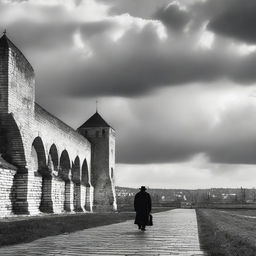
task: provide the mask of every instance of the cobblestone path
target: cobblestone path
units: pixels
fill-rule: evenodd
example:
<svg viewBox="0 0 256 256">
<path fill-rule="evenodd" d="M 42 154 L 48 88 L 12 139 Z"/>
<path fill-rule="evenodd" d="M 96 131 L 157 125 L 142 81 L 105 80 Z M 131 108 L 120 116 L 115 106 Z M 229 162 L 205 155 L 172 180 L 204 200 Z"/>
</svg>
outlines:
<svg viewBox="0 0 256 256">
<path fill-rule="evenodd" d="M 4 247 L 0 248 L 0 255 L 8 256 L 9 255 L 21 256 L 40 255 L 66 255 L 70 256 L 87 255 L 139 255 L 143 256 L 160 255 L 178 255 L 182 256 L 205 255 L 200 249 L 198 235 L 196 215 L 194 209 L 178 209 L 169 211 L 153 214 L 154 227 L 150 227 L 144 232 L 138 230 L 131 220 L 122 223 L 88 229 L 64 235 L 42 238 L 30 243 Z"/>
</svg>

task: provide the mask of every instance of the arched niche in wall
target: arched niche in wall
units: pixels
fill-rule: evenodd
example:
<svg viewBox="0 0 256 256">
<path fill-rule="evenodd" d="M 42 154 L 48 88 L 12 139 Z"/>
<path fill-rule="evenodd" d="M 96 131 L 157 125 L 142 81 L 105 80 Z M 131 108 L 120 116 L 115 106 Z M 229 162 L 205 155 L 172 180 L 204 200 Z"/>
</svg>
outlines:
<svg viewBox="0 0 256 256">
<path fill-rule="evenodd" d="M 86 185 L 87 186 L 91 185 L 89 183 L 89 174 L 87 161 L 88 160 L 84 159 L 82 167 L 82 179 L 81 177 L 82 184 Z"/>
<path fill-rule="evenodd" d="M 72 170 L 72 180 L 77 183 L 81 181 L 81 172 L 80 167 L 81 169 L 80 164 L 80 160 L 78 156 L 75 159 L 74 163 L 73 161 Z"/>
<path fill-rule="evenodd" d="M 46 166 L 46 158 L 44 145 L 42 140 L 39 136 L 35 138 L 32 144 L 31 155 L 31 165 L 32 169 L 36 172 L 38 171 L 39 173 L 44 171 Z"/>
<path fill-rule="evenodd" d="M 71 167 L 69 155 L 67 151 L 65 150 L 63 151 L 62 151 L 60 159 L 59 174 L 60 177 L 64 179 L 69 179 L 69 176 Z"/>
</svg>

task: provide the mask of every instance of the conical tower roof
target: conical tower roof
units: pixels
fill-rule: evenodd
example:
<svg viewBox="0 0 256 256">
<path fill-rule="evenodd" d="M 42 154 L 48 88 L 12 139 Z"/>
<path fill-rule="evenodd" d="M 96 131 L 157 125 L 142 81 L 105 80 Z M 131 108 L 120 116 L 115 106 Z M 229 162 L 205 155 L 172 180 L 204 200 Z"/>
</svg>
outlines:
<svg viewBox="0 0 256 256">
<path fill-rule="evenodd" d="M 112 128 L 101 116 L 96 110 L 96 113 L 89 118 L 85 123 L 81 125 L 78 129 L 82 128 L 97 127 L 110 127 Z"/>
</svg>

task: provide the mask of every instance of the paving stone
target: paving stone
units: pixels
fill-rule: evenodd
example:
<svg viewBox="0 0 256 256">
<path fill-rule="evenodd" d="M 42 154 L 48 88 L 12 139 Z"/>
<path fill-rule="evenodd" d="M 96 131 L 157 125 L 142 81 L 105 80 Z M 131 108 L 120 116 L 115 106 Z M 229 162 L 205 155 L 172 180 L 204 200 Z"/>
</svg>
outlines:
<svg viewBox="0 0 256 256">
<path fill-rule="evenodd" d="M 145 232 L 138 230 L 131 220 L 121 223 L 98 227 L 84 230 L 72 233 L 39 239 L 33 242 L 29 243 L 10 246 L 0 248 L 0 255 L 17 255 L 21 256 L 40 255 L 47 255 L 51 256 L 62 255 L 75 256 L 84 255 L 117 255 L 130 256 L 134 255 L 153 256 L 177 255 L 182 256 L 208 255 L 200 249 L 196 216 L 194 209 L 176 209 L 169 211 L 153 214 L 154 222 L 154 226 L 148 227 Z"/>
</svg>

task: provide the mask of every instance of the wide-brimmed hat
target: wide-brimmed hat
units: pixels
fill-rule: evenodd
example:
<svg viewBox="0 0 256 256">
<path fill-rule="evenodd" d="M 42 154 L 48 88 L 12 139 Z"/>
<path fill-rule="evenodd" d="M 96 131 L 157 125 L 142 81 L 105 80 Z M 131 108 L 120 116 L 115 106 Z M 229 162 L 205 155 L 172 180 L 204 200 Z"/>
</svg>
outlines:
<svg viewBox="0 0 256 256">
<path fill-rule="evenodd" d="M 140 190 L 143 191 L 147 190 L 146 189 L 146 187 L 145 186 L 141 186 Z"/>
</svg>

